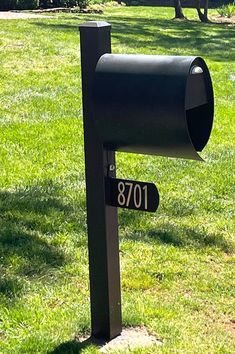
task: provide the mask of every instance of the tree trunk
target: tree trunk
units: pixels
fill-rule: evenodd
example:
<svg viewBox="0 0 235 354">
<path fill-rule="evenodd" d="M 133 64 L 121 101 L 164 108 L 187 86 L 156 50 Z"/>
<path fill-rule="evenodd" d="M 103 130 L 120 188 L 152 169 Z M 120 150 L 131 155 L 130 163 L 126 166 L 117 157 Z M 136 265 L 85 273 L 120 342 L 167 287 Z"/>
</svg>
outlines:
<svg viewBox="0 0 235 354">
<path fill-rule="evenodd" d="M 205 0 L 204 10 L 204 14 L 208 21 L 209 21 L 208 16 L 208 12 L 209 0 Z"/>
<path fill-rule="evenodd" d="M 208 0 L 205 0 L 204 10 L 202 13 L 201 8 L 201 0 L 196 0 L 196 8 L 200 21 L 205 23 L 209 22 L 208 15 Z"/>
<path fill-rule="evenodd" d="M 175 18 L 180 19 L 185 19 L 185 16 L 184 16 L 181 4 L 181 0 L 174 0 L 175 16 Z"/>
</svg>

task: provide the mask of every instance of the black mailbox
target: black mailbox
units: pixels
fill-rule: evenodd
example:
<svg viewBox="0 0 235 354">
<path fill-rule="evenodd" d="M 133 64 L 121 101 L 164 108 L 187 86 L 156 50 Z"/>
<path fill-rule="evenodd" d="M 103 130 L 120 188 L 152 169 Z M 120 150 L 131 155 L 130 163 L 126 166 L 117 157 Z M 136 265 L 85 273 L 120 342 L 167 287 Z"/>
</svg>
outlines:
<svg viewBox="0 0 235 354">
<path fill-rule="evenodd" d="M 202 150 L 208 141 L 212 127 L 214 103 L 212 85 L 208 69 L 203 59 L 198 57 L 138 55 L 111 55 L 111 25 L 105 22 L 96 22 L 92 21 L 80 26 L 81 40 L 81 48 L 84 136 L 86 181 L 90 287 L 92 336 L 107 340 L 114 338 L 122 332 L 118 224 L 117 207 L 148 211 L 155 211 L 160 200 L 156 186 L 151 183 L 116 178 L 115 151 L 132 152 L 201 160 L 197 152 Z"/>
<path fill-rule="evenodd" d="M 200 160 L 202 158 L 196 153 L 204 148 L 209 138 L 212 126 L 214 105 L 213 92 L 209 71 L 203 59 L 199 57 L 140 55 L 127 55 L 105 54 L 99 59 L 96 69 L 93 90 L 93 115 L 97 130 L 101 140 L 106 148 L 111 150 L 187 158 Z"/>
</svg>

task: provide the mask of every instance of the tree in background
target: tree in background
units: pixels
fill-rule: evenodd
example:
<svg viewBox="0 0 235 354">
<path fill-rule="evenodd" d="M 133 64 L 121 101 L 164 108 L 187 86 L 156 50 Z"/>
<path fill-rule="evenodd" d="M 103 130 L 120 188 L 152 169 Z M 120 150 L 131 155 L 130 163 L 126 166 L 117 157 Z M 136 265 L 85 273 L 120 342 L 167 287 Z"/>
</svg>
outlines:
<svg viewBox="0 0 235 354">
<path fill-rule="evenodd" d="M 203 12 L 201 10 L 201 0 L 195 0 L 195 5 L 199 18 L 201 21 L 202 22 L 210 22 L 208 18 L 208 2 L 210 1 L 206 0 L 204 1 Z"/>
<path fill-rule="evenodd" d="M 202 8 L 201 4 L 201 0 L 194 0 L 195 2 L 195 7 L 197 11 L 200 21 L 206 23 L 206 22 L 210 22 L 208 18 L 208 6 L 209 1 L 207 0 L 204 1 L 204 4 Z M 175 16 L 175 18 L 180 19 L 185 19 L 186 17 L 184 16 L 182 7 L 181 0 L 174 0 Z M 202 10 L 201 10 L 203 7 L 203 13 Z"/>
<path fill-rule="evenodd" d="M 183 13 L 182 5 L 181 4 L 181 0 L 174 0 L 175 16 L 176 19 L 184 19 L 186 18 Z"/>
</svg>

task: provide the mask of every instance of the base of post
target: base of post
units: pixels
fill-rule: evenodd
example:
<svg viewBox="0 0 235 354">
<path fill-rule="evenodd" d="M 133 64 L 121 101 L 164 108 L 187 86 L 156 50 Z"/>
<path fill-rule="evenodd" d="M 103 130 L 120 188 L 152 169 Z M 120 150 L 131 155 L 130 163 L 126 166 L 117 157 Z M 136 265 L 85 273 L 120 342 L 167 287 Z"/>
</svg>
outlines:
<svg viewBox="0 0 235 354">
<path fill-rule="evenodd" d="M 80 344 L 85 346 L 94 345 L 98 347 L 101 353 L 109 353 L 114 351 L 117 352 L 124 350 L 143 348 L 159 345 L 163 345 L 163 341 L 153 335 L 149 334 L 147 330 L 143 327 L 137 327 L 133 328 L 132 327 L 123 329 L 122 333 L 113 339 L 109 341 L 101 340 L 103 339 L 98 339 L 93 337 L 85 338 L 77 338 Z"/>
</svg>

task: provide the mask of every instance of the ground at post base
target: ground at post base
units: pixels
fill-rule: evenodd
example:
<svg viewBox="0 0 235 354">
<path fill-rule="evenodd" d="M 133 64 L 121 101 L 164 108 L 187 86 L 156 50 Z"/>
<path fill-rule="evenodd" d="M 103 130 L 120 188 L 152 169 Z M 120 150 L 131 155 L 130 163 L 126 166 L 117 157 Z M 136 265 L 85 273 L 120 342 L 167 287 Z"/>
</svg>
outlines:
<svg viewBox="0 0 235 354">
<path fill-rule="evenodd" d="M 149 334 L 147 330 L 143 327 L 134 327 L 136 328 L 130 327 L 132 328 L 125 328 L 120 335 L 108 342 L 103 342 L 99 340 L 92 338 L 85 337 L 81 338 L 77 338 L 80 343 L 87 343 L 93 344 L 101 348 L 98 350 L 102 353 L 118 353 L 123 350 L 129 350 L 133 349 L 144 348 L 163 344 L 163 341 L 153 335 Z"/>
</svg>

